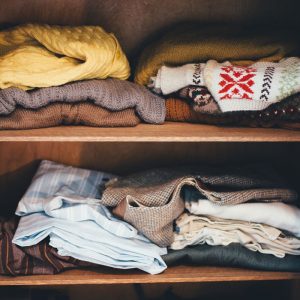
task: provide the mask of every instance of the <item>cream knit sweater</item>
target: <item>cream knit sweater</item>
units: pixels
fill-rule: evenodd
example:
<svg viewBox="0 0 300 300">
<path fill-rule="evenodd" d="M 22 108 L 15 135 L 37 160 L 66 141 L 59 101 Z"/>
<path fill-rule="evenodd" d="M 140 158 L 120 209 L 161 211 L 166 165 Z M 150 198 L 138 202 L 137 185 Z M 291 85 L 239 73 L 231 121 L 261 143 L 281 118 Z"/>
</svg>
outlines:
<svg viewBox="0 0 300 300">
<path fill-rule="evenodd" d="M 229 62 L 219 63 L 214 60 L 210 60 L 206 63 L 196 64 L 189 64 L 182 66 L 173 68 L 164 66 L 159 69 L 157 76 L 152 78 L 148 86 L 157 92 L 161 91 L 164 94 L 169 94 L 189 85 L 201 86 L 205 86 L 209 91 L 217 102 L 222 112 L 237 111 L 246 111 L 263 110 L 272 104 L 280 101 L 296 93 L 300 92 L 300 58 L 292 57 L 280 61 L 279 63 L 265 62 L 258 62 L 247 67 L 231 65 Z"/>
</svg>

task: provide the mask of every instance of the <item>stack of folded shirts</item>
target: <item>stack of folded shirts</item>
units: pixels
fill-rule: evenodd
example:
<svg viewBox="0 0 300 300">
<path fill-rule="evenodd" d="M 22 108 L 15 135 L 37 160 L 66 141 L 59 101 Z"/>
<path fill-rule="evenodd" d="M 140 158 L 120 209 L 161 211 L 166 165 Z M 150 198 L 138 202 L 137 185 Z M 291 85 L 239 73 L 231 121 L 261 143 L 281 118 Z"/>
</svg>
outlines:
<svg viewBox="0 0 300 300">
<path fill-rule="evenodd" d="M 295 205 L 298 198 L 297 192 L 286 185 L 285 180 L 270 167 L 258 165 L 220 168 L 204 166 L 198 167 L 165 168 L 149 170 L 122 177 L 101 172 L 70 167 L 48 161 L 42 161 L 31 184 L 19 203 L 16 212 L 21 220 L 13 219 L 1 223 L 2 236 L 0 245 L 7 250 L 0 257 L 0 273 L 16 275 L 27 274 L 53 274 L 69 268 L 104 266 L 122 269 L 138 268 L 151 274 L 157 274 L 165 270 L 167 265 L 184 264 L 241 267 L 278 271 L 300 271 L 300 209 Z"/>
<path fill-rule="evenodd" d="M 151 93 L 145 88 L 139 85 L 124 80 L 130 76 L 130 68 L 127 59 L 114 35 L 106 32 L 100 27 L 92 26 L 68 27 L 28 24 L 5 31 L 0 32 L 0 129 L 24 129 L 37 128 L 61 125 L 116 126 L 134 126 L 142 121 L 157 124 L 163 123 L 165 118 L 165 104 L 163 99 Z"/>
<path fill-rule="evenodd" d="M 286 127 L 300 121 L 300 58 L 291 56 L 300 56 L 299 39 L 286 30 L 275 30 L 268 32 L 262 30 L 258 33 L 248 28 L 214 27 L 206 28 L 202 26 L 190 25 L 173 29 L 160 39 L 145 49 L 141 56 L 136 70 L 135 81 L 140 84 L 146 85 L 154 92 L 165 96 L 166 100 L 167 113 L 166 120 L 205 123 L 209 124 L 259 126 L 269 127 L 274 126 Z"/>
<path fill-rule="evenodd" d="M 63 265 L 57 272 L 68 267 L 75 267 L 79 260 L 78 266 L 99 265 L 122 269 L 137 268 L 152 274 L 161 273 L 167 267 L 160 256 L 167 253 L 166 248 L 162 248 L 154 244 L 141 234 L 131 225 L 112 216 L 109 210 L 100 203 L 101 194 L 106 182 L 115 176 L 105 173 L 69 167 L 48 161 L 43 161 L 34 177 L 30 186 L 18 205 L 16 212 L 21 217 L 12 241 L 16 245 L 25 249 L 29 247 L 39 248 L 43 247 L 54 248 L 50 251 L 61 260 L 68 262 L 67 258 L 73 258 L 70 264 Z M 42 251 L 39 259 L 43 263 L 49 263 Z M 22 263 L 26 261 L 26 250 L 23 255 Z M 13 268 L 15 261 L 11 261 Z M 39 268 L 34 271 L 39 272 Z"/>
<path fill-rule="evenodd" d="M 100 202 L 113 209 L 113 213 L 131 224 L 153 242 L 162 247 L 170 247 L 170 251 L 164 258 L 167 264 L 190 263 L 204 265 L 216 265 L 245 267 L 269 270 L 300 271 L 300 209 L 295 206 L 298 196 L 297 192 L 287 186 L 284 179 L 276 173 L 273 169 L 266 166 L 244 166 L 240 167 L 218 168 L 214 167 L 200 167 L 169 169 L 158 169 L 146 171 L 109 181 Z M 175 232 L 173 226 L 174 220 L 176 223 Z"/>
<path fill-rule="evenodd" d="M 212 260 L 209 254 L 217 256 L 217 264 L 224 265 L 232 263 L 233 266 L 250 266 L 258 269 L 292 271 L 299 271 L 300 265 L 300 209 L 292 204 L 287 204 L 273 197 L 267 197 L 264 202 L 258 200 L 238 204 L 221 206 L 208 200 L 200 193 L 187 187 L 184 191 L 185 206 L 188 212 L 183 213 L 176 221 L 174 240 L 170 248 L 183 253 L 171 253 L 170 263 L 176 263 L 176 260 L 201 264 L 211 264 Z M 196 250 L 188 247 L 198 245 Z M 250 251 L 261 253 L 265 255 L 254 254 Z M 246 248 L 250 250 L 245 258 Z M 195 253 L 203 249 L 204 253 Z M 262 265 L 258 266 L 260 261 Z"/>
</svg>

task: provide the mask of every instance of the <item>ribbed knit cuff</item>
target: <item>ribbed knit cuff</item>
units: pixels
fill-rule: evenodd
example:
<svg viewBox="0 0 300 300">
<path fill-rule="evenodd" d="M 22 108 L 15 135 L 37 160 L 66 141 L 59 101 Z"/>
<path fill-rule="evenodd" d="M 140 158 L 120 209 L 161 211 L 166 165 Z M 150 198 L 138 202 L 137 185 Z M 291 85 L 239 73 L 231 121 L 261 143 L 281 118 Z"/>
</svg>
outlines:
<svg viewBox="0 0 300 300">
<path fill-rule="evenodd" d="M 159 70 L 156 81 L 157 80 L 161 81 L 154 86 L 160 87 L 162 93 L 166 95 L 177 91 L 189 85 L 203 85 L 202 69 L 204 66 L 204 64 L 188 64 L 178 67 L 170 67 L 164 66 Z"/>
<path fill-rule="evenodd" d="M 222 112 L 243 111 L 256 111 L 263 110 L 272 104 L 264 101 L 257 101 L 245 99 L 237 99 L 239 100 L 231 99 L 225 99 L 227 100 L 222 100 L 218 101 L 219 106 Z"/>
</svg>

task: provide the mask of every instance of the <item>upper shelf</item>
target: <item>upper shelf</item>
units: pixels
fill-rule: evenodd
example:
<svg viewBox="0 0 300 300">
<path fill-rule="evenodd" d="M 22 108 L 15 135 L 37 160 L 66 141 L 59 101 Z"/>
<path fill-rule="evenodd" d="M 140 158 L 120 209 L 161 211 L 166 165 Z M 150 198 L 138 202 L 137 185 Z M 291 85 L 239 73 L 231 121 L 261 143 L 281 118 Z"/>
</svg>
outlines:
<svg viewBox="0 0 300 300">
<path fill-rule="evenodd" d="M 41 129 L 29 130 L 6 130 L 0 131 L 0 141 L 30 141 L 34 142 L 43 141 L 54 141 L 97 142 L 300 142 L 300 131 L 296 131 L 280 129 L 220 127 L 207 125 L 169 122 L 162 125 L 155 125 L 141 124 L 136 127 L 124 128 L 96 128 L 80 126 L 65 126 Z"/>
<path fill-rule="evenodd" d="M 6 285 L 75 285 L 98 284 L 121 284 L 144 283 L 166 283 L 189 282 L 219 282 L 259 280 L 296 280 L 300 279 L 300 273 L 284 272 L 275 272 L 248 270 L 233 268 L 205 267 L 179 266 L 175 267 L 171 267 L 161 274 L 157 275 L 151 275 L 132 270 L 124 271 L 99 267 L 96 271 L 86 270 L 71 270 L 55 275 L 45 275 L 23 276 L 16 277 L 0 276 L 0 286 Z"/>
</svg>

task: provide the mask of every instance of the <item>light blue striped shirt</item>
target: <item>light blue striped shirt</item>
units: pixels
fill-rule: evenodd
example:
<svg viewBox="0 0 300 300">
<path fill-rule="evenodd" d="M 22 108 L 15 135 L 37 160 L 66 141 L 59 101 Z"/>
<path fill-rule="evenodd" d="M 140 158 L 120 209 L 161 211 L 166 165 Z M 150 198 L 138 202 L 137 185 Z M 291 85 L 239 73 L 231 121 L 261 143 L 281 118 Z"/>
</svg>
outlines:
<svg viewBox="0 0 300 300">
<path fill-rule="evenodd" d="M 111 175 L 106 176 L 102 172 L 102 177 L 94 171 L 93 176 L 90 174 L 78 181 L 81 169 L 67 167 L 46 161 L 41 163 L 41 168 L 56 169 L 67 177 L 62 176 L 52 171 L 55 179 L 39 169 L 37 174 L 34 178 L 32 184 L 21 201 L 15 214 L 22 215 L 13 240 L 14 243 L 22 247 L 34 245 L 47 237 L 50 237 L 50 245 L 56 248 L 61 256 L 71 256 L 78 259 L 98 264 L 121 269 L 138 268 L 152 274 L 161 273 L 167 266 L 160 256 L 167 253 L 166 248 L 161 248 L 154 244 L 141 234 L 131 225 L 114 217 L 107 208 L 99 203 L 99 199 L 91 198 L 92 195 L 101 196 L 97 187 L 101 186 L 101 178 L 107 177 L 111 179 Z M 69 182 L 73 189 L 66 188 L 65 182 Z M 91 188 L 92 192 L 88 193 L 83 186 Z M 77 174 L 76 176 L 69 175 L 67 171 Z M 48 187 L 53 191 L 52 199 Z M 81 182 L 89 179 L 89 184 Z M 88 199 L 83 199 L 84 195 L 88 195 Z M 70 178 L 74 179 L 77 183 L 76 185 Z M 75 194 L 80 189 L 80 195 Z M 51 168 L 52 163 L 55 168 Z M 65 190 L 67 195 L 64 195 Z"/>
<path fill-rule="evenodd" d="M 35 212 L 45 211 L 50 200 L 53 206 L 52 200 L 56 196 L 74 197 L 78 199 L 86 200 L 91 199 L 101 199 L 102 191 L 106 182 L 116 176 L 106 173 L 67 166 L 43 159 L 35 175 L 32 180 L 31 184 L 19 203 L 16 212 L 16 214 L 20 216 Z"/>
</svg>

